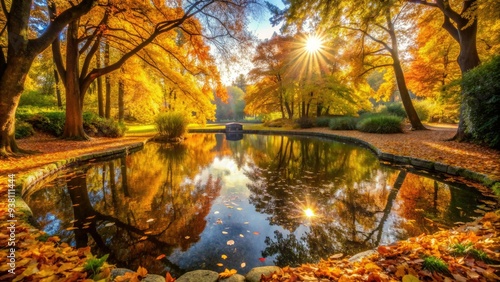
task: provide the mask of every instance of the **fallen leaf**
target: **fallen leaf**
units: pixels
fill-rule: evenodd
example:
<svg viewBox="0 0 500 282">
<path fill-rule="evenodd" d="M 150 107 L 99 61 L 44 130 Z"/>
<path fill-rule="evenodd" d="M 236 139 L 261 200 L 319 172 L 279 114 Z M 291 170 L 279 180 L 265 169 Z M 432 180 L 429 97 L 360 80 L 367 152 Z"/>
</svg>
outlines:
<svg viewBox="0 0 500 282">
<path fill-rule="evenodd" d="M 226 258 L 227 260 L 227 255 L 223 254 L 222 256 L 221 254 L 221 258 L 225 260 Z"/>
<path fill-rule="evenodd" d="M 234 243 L 234 240 L 228 240 L 227 243 L 227 245 L 234 245 L 235 241 Z"/>
<path fill-rule="evenodd" d="M 232 276 L 238 272 L 234 269 L 229 270 L 226 268 L 224 272 L 220 273 L 219 274 L 219 279 L 224 279 Z"/>
<path fill-rule="evenodd" d="M 156 260 L 160 260 L 166 257 L 166 255 L 164 254 L 159 255 L 157 258 L 156 256 Z"/>
</svg>

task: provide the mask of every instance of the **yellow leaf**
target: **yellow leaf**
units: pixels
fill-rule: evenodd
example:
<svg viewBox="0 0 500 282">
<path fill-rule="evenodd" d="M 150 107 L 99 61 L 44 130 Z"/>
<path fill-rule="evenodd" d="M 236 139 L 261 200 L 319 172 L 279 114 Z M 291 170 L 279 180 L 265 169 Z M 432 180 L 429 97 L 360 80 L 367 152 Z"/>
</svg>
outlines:
<svg viewBox="0 0 500 282">
<path fill-rule="evenodd" d="M 222 279 L 230 277 L 238 272 L 234 269 L 229 270 L 226 268 L 224 272 L 220 273 L 219 274 L 219 279 Z"/>
<path fill-rule="evenodd" d="M 222 256 L 221 254 L 221 258 L 225 260 L 226 258 L 227 260 L 227 255 L 223 254 Z"/>
<path fill-rule="evenodd" d="M 75 265 L 72 263 L 64 263 L 58 268 L 58 272 L 63 272 L 67 270 L 69 270 L 75 268 Z"/>
<path fill-rule="evenodd" d="M 224 265 L 221 263 L 217 263 L 217 266 L 222 267 Z"/>
<path fill-rule="evenodd" d="M 169 272 L 167 272 L 165 282 L 174 282 L 175 280 L 176 279 L 172 277 Z"/>
<path fill-rule="evenodd" d="M 402 281 L 403 282 L 420 282 L 420 280 L 416 277 L 410 274 L 403 276 Z"/>
</svg>

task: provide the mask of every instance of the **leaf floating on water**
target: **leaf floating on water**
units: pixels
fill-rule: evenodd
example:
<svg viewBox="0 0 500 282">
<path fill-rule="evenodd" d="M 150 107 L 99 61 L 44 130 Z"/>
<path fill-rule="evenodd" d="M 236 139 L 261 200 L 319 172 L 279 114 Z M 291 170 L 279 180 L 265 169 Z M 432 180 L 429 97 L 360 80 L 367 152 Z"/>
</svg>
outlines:
<svg viewBox="0 0 500 282">
<path fill-rule="evenodd" d="M 223 254 L 222 253 L 221 258 L 225 260 L 226 258 L 227 260 L 227 255 Z"/>
<path fill-rule="evenodd" d="M 222 231 L 222 234 L 227 235 L 229 233 L 226 231 Z"/>
<path fill-rule="evenodd" d="M 244 222 L 245 225 L 248 225 L 250 223 L 248 222 Z"/>
<path fill-rule="evenodd" d="M 185 236 L 184 238 L 187 240 L 188 239 L 190 239 L 190 236 Z"/>
<path fill-rule="evenodd" d="M 240 207 L 239 207 L 236 209 L 240 211 L 244 209 Z"/>
<path fill-rule="evenodd" d="M 68 231 L 75 230 L 79 228 L 77 227 L 70 227 L 65 229 Z"/>
<path fill-rule="evenodd" d="M 261 257 L 260 259 L 259 257 L 259 261 L 264 262 L 265 262 L 266 258 Z"/>
<path fill-rule="evenodd" d="M 234 240 L 229 240 L 228 242 L 227 240 L 227 245 L 234 245 L 235 241 L 234 243 Z"/>
<path fill-rule="evenodd" d="M 152 234 L 152 231 L 147 231 L 143 233 L 146 235 Z"/>
<path fill-rule="evenodd" d="M 243 234 L 239 234 L 239 235 L 242 239 L 244 236 Z"/>
<path fill-rule="evenodd" d="M 76 218 L 75 220 L 71 220 L 70 223 L 74 223 L 78 221 Z"/>
<path fill-rule="evenodd" d="M 246 267 L 246 263 L 244 262 L 242 263 L 241 263 L 240 267 L 241 265 L 241 269 L 242 268 Z"/>
<path fill-rule="evenodd" d="M 160 260 L 166 257 L 166 255 L 164 254 L 159 255 L 157 258 L 156 256 L 156 260 Z"/>
<path fill-rule="evenodd" d="M 71 206 L 76 207 L 80 205 L 81 204 L 75 204 Z"/>
<path fill-rule="evenodd" d="M 115 225 L 115 223 L 114 222 L 110 222 L 106 224 L 105 223 L 105 227 L 109 227 Z"/>
<path fill-rule="evenodd" d="M 252 233 L 255 235 L 259 235 L 260 233 L 256 231 Z"/>
<path fill-rule="evenodd" d="M 92 215 L 94 216 L 89 216 L 85 218 L 87 219 L 92 219 L 96 217 L 96 215 Z"/>
<path fill-rule="evenodd" d="M 138 240 L 141 241 L 148 239 L 147 238 L 147 236 L 143 236 Z"/>
<path fill-rule="evenodd" d="M 156 219 L 151 218 L 149 219 L 145 222 L 149 223 L 154 221 Z"/>
<path fill-rule="evenodd" d="M 217 263 L 217 266 L 222 267 L 224 265 L 221 263 Z"/>
<path fill-rule="evenodd" d="M 219 214 L 219 211 L 215 211 L 214 214 Z"/>
</svg>

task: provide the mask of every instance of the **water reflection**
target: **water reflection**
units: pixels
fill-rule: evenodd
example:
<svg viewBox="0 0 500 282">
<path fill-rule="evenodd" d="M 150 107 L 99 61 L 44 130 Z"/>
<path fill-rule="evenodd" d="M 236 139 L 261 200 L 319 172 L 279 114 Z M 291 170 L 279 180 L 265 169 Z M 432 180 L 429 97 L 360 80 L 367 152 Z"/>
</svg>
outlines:
<svg viewBox="0 0 500 282">
<path fill-rule="evenodd" d="M 25 197 L 41 227 L 49 234 L 56 234 L 75 246 L 91 245 L 96 253 L 110 253 L 110 259 L 118 265 L 135 269 L 139 266 L 146 266 L 151 273 L 163 273 L 169 271 L 177 275 L 190 270 L 203 268 L 221 271 L 225 268 L 233 268 L 243 273 L 256 266 L 275 264 L 283 266 L 315 261 L 335 253 L 351 254 L 419 234 L 436 231 L 441 227 L 449 228 L 455 221 L 468 221 L 484 197 L 472 189 L 380 165 L 376 157 L 365 149 L 321 139 L 275 136 L 245 135 L 241 141 L 227 141 L 224 135 L 198 134 L 192 136 L 182 145 L 149 144 L 140 152 L 106 161 L 92 162 L 61 174 L 47 185 L 34 189 Z M 304 214 L 309 209 L 313 216 Z"/>
</svg>

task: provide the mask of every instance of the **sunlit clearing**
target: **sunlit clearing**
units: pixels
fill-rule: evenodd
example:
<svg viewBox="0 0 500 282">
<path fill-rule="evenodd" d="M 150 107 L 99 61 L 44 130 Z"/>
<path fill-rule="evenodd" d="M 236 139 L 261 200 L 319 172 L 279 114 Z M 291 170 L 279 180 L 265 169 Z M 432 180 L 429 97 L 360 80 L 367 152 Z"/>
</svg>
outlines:
<svg viewBox="0 0 500 282">
<path fill-rule="evenodd" d="M 306 48 L 307 52 L 312 53 L 314 53 L 318 51 L 322 48 L 322 41 L 319 37 L 315 36 L 309 36 L 306 42 Z"/>
<path fill-rule="evenodd" d="M 312 209 L 310 208 L 308 208 L 304 210 L 305 215 L 308 217 L 313 217 L 315 215 Z"/>
</svg>

